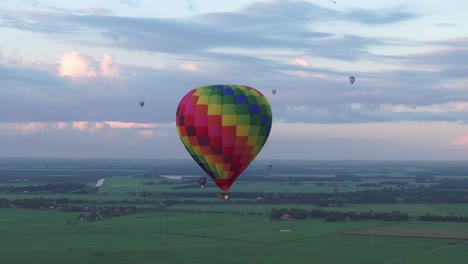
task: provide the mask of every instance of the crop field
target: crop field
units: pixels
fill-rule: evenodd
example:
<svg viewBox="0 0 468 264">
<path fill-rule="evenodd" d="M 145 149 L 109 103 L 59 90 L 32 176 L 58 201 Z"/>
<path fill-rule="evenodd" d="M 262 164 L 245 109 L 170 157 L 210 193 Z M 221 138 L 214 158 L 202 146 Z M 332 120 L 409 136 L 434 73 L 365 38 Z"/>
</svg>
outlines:
<svg viewBox="0 0 468 264">
<path fill-rule="evenodd" d="M 238 181 L 230 188 L 231 192 L 241 191 L 244 192 L 254 191 L 263 192 L 315 192 L 324 193 L 337 191 L 338 192 L 344 192 L 371 189 L 377 189 L 379 188 L 359 187 L 354 183 L 338 184 L 328 183 L 323 186 L 319 186 L 314 182 L 301 182 L 293 184 L 286 182 L 272 182 Z M 104 185 L 100 188 L 100 192 L 139 192 L 143 191 L 160 192 L 185 192 L 189 190 L 192 192 L 206 192 L 205 189 L 200 189 L 196 180 L 198 178 L 193 178 L 192 187 L 190 188 L 173 188 L 175 187 L 188 184 L 177 184 L 178 181 L 174 180 L 168 180 L 169 182 L 173 182 L 173 184 L 158 185 L 142 185 L 149 180 L 145 179 L 141 179 L 129 177 L 117 177 L 105 180 Z M 211 182 L 209 182 L 206 189 L 217 190 L 216 186 Z"/>
<path fill-rule="evenodd" d="M 440 239 L 376 236 L 348 235 L 344 232 L 365 229 L 371 226 L 382 226 L 386 228 L 401 228 L 396 224 L 374 221 L 368 221 L 337 223 L 327 223 L 320 220 L 286 221 L 270 221 L 262 217 L 216 216 L 163 213 L 150 213 L 126 216 L 95 222 L 79 222 L 76 218 L 76 214 L 56 212 L 25 210 L 4 209 L 0 211 L 0 231 L 3 238 L 0 242 L 0 252 L 3 263 L 195 263 L 284 263 L 285 258 L 293 263 L 395 263 L 447 263 L 468 257 L 468 246 L 463 239 Z M 454 225 L 455 230 L 468 232 L 468 225 Z M 440 230 L 441 226 L 434 223 L 434 227 Z M 424 228 L 431 227 L 430 222 Z"/>
<path fill-rule="evenodd" d="M 444 238 L 453 239 L 468 240 L 468 231 L 452 230 L 423 229 L 408 229 L 396 228 L 376 227 L 373 228 L 369 228 L 360 230 L 346 232 L 346 234 L 359 235 L 373 235 L 384 236 L 407 237 L 413 237 L 436 238 Z"/>
<path fill-rule="evenodd" d="M 314 193 L 331 197 L 344 193 L 397 188 L 400 183 L 415 190 L 432 186 L 442 179 L 464 179 L 468 164 L 444 162 L 437 164 L 421 162 L 375 162 L 279 161 L 273 165 L 273 173 L 265 174 L 265 168 L 269 162 L 257 163 L 232 186 L 232 202 L 220 201 L 216 198 L 219 191 L 210 180 L 206 188 L 200 188 L 195 180 L 200 174 L 199 168 L 190 162 L 173 160 L 163 161 L 79 160 L 0 160 L 0 199 L 13 201 L 71 199 L 70 204 L 80 206 L 133 206 L 150 210 L 93 221 L 81 221 L 80 211 L 68 212 L 49 207 L 33 210 L 21 208 L 0 208 L 0 249 L 1 263 L 97 263 L 101 264 L 134 263 L 251 263 L 396 264 L 458 263 L 468 258 L 468 223 L 419 221 L 417 217 L 425 214 L 442 215 L 468 215 L 468 204 L 440 202 L 424 203 L 345 203 L 341 206 L 333 205 L 320 206 L 307 202 L 263 201 L 263 196 L 278 197 L 282 194 Z M 324 211 L 361 212 L 390 212 L 397 211 L 408 214 L 410 220 L 399 222 L 372 220 L 326 222 L 321 218 L 307 218 L 303 220 L 270 220 L 271 208 L 301 208 L 306 210 L 319 209 Z M 21 188 L 73 181 L 83 182 L 85 193 L 55 192 L 44 189 L 25 191 Z M 421 173 L 433 176 L 430 181 L 416 181 L 415 177 Z M 194 178 L 170 179 L 158 175 L 180 176 L 189 175 Z M 175 203 L 160 211 L 160 202 Z M 95 188 L 99 179 L 105 179 L 103 186 Z M 247 198 L 241 196 L 250 192 L 256 195 Z M 337 180 L 337 177 L 349 177 L 350 180 Z"/>
</svg>

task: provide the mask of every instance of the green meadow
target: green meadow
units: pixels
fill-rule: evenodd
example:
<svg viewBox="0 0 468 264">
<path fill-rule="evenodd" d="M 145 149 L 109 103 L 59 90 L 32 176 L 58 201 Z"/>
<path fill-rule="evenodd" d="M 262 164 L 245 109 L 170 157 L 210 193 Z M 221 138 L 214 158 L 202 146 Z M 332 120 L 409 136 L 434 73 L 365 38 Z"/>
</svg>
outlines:
<svg viewBox="0 0 468 264">
<path fill-rule="evenodd" d="M 467 163 L 381 162 L 336 162 L 278 161 L 273 167 L 270 181 L 259 181 L 239 180 L 232 187 L 232 202 L 217 201 L 216 195 L 219 191 L 210 180 L 207 188 L 198 188 L 195 177 L 193 182 L 185 180 L 167 180 L 166 184 L 157 184 L 164 179 L 151 175 L 197 175 L 199 168 L 184 161 L 159 161 L 81 160 L 77 161 L 63 160 L 33 160 L 29 161 L 11 160 L 0 160 L 0 180 L 0 187 L 37 185 L 56 181 L 57 173 L 66 175 L 71 174 L 92 189 L 99 179 L 105 178 L 104 185 L 96 191 L 110 195 L 39 192 L 0 192 L 0 198 L 9 200 L 37 198 L 54 199 L 62 198 L 77 199 L 76 204 L 103 206 L 133 206 L 155 208 L 162 201 L 170 200 L 178 202 L 167 208 L 173 211 L 140 213 L 114 217 L 107 217 L 102 220 L 87 222 L 78 220 L 79 212 L 68 213 L 55 210 L 36 210 L 0 208 L 0 263 L 59 263 L 76 264 L 167 263 L 182 264 L 187 263 L 220 264 L 256 263 L 379 264 L 415 264 L 464 263 L 468 256 L 468 245 L 464 239 L 453 239 L 357 235 L 346 234 L 344 232 L 382 226 L 387 228 L 452 230 L 468 231 L 468 223 L 434 222 L 419 222 L 416 217 L 425 214 L 448 215 L 457 214 L 468 215 L 468 203 L 398 203 L 362 204 L 346 203 L 341 207 L 321 207 L 322 210 L 365 212 L 387 212 L 398 211 L 409 214 L 410 220 L 405 222 L 359 221 L 326 222 L 321 219 L 290 220 L 282 221 L 268 219 L 272 208 L 302 208 L 308 210 L 320 208 L 315 205 L 304 203 L 264 203 L 255 199 L 242 199 L 235 194 L 243 192 L 286 193 L 338 193 L 383 188 L 357 186 L 361 183 L 377 183 L 383 180 L 405 181 L 411 185 L 429 186 L 435 183 L 417 182 L 412 177 L 412 173 L 427 173 L 436 177 L 465 178 L 464 172 L 468 167 Z M 338 174 L 363 176 L 361 182 L 334 182 L 333 178 Z M 321 185 L 316 181 L 290 181 L 284 178 L 289 177 L 322 177 Z M 173 193 L 167 197 L 153 196 L 141 197 L 142 190 L 151 193 Z M 251 174 L 255 176 L 255 170 L 262 173 L 266 164 L 254 164 Z M 181 193 L 206 194 L 201 197 L 177 196 Z M 380 179 L 374 175 L 385 175 L 389 177 Z M 153 185 L 142 184 L 151 181 L 157 183 Z M 25 182 L 22 175 L 30 175 Z M 69 180 L 71 176 L 60 178 Z M 444 175 L 445 170 L 452 174 Z M 190 201 L 203 202 L 194 204 Z"/>
<path fill-rule="evenodd" d="M 329 223 L 319 220 L 285 221 L 271 221 L 261 217 L 177 214 L 171 213 L 149 213 L 130 215 L 92 222 L 78 222 L 75 213 L 67 213 L 35 210 L 1 209 L 0 214 L 0 232 L 2 236 L 0 243 L 0 252 L 3 263 L 199 263 L 283 263 L 287 261 L 291 263 L 410 263 L 460 263 L 456 261 L 468 258 L 468 246 L 464 241 L 451 239 L 403 238 L 397 237 L 346 235 L 341 232 L 381 225 L 404 227 L 418 225 L 414 223 L 391 223 L 372 221 Z M 450 224 L 424 223 L 424 228 L 468 230 L 468 224 Z"/>
<path fill-rule="evenodd" d="M 292 193 L 296 192 L 301 193 L 314 192 L 318 193 L 341 192 L 346 192 L 373 189 L 380 189 L 378 188 L 361 187 L 354 183 L 336 184 L 329 182 L 323 186 L 317 186 L 316 182 L 299 182 L 296 186 L 287 182 L 280 182 L 274 181 L 272 182 L 238 181 L 230 189 L 231 192 L 248 192 L 252 191 L 261 192 L 279 192 Z M 144 191 L 151 192 L 197 192 L 206 192 L 206 190 L 199 188 L 195 178 L 193 178 L 193 188 L 173 188 L 185 184 L 177 184 L 178 180 L 168 180 L 169 182 L 173 182 L 173 184 L 155 185 L 143 185 L 143 183 L 151 180 L 147 179 L 128 177 L 113 177 L 115 178 L 106 179 L 99 191 L 102 192 L 116 193 L 127 192 L 140 192 Z M 211 181 L 209 181 L 206 189 L 217 191 L 217 189 Z"/>
</svg>

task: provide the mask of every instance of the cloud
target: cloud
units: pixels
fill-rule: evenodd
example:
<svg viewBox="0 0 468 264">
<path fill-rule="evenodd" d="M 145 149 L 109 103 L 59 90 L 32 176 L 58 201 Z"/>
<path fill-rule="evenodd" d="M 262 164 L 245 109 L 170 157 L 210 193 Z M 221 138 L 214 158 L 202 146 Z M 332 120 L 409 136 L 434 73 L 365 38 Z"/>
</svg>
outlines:
<svg viewBox="0 0 468 264">
<path fill-rule="evenodd" d="M 88 8 L 79 10 L 81 13 L 85 13 L 99 15 L 108 15 L 113 13 L 110 9 L 99 7 L 90 7 L 92 8 Z"/>
<path fill-rule="evenodd" d="M 12 65 L 19 66 L 23 64 L 23 58 L 18 54 L 17 50 L 14 50 L 12 54 L 8 57 L 8 63 Z"/>
<path fill-rule="evenodd" d="M 410 54 L 404 57 L 410 62 L 417 64 L 433 65 L 438 66 L 465 66 L 465 63 L 468 58 L 468 48 L 462 47 L 440 49 L 422 53 Z M 463 42 L 465 46 L 468 42 L 464 42 Z"/>
<path fill-rule="evenodd" d="M 303 112 L 307 110 L 309 108 L 305 105 L 287 105 L 286 108 L 287 111 L 294 112 Z"/>
<path fill-rule="evenodd" d="M 363 108 L 364 106 L 363 104 L 357 103 L 351 103 L 351 105 L 350 105 L 352 109 L 358 110 Z"/>
<path fill-rule="evenodd" d="M 139 0 L 119 0 L 120 5 L 121 4 L 128 5 L 128 6 L 135 7 L 139 5 Z"/>
<path fill-rule="evenodd" d="M 157 124 L 147 123 L 140 123 L 128 122 L 108 121 L 106 121 L 102 122 L 112 128 L 123 129 L 135 128 L 142 129 L 149 129 L 154 128 L 158 126 Z"/>
<path fill-rule="evenodd" d="M 318 24 L 328 21 L 346 20 L 350 17 L 354 20 L 355 16 L 346 16 L 339 12 L 312 4 L 306 1 L 271 1 L 273 2 L 255 3 L 235 12 L 213 13 L 194 16 L 184 19 L 138 18 L 115 16 L 89 15 L 79 15 L 67 13 L 52 13 L 42 14 L 21 13 L 21 16 L 8 16 L 4 25 L 21 29 L 54 34 L 50 35 L 63 41 L 110 47 L 127 48 L 131 49 L 176 54 L 187 54 L 217 57 L 219 50 L 236 48 L 239 54 L 251 53 L 252 48 L 295 50 L 299 52 L 307 52 L 316 56 L 354 60 L 362 57 L 362 53 L 366 53 L 366 45 L 376 45 L 380 40 L 356 37 L 350 34 L 344 35 L 311 30 L 310 25 Z M 397 17 L 402 13 L 398 10 L 386 10 L 382 23 L 393 22 L 387 17 Z M 87 39 L 75 38 L 76 34 L 84 32 L 95 36 Z M 347 46 L 346 50 L 336 49 L 336 45 Z M 361 10 L 370 14 L 379 13 L 374 10 Z M 42 23 L 34 23 L 30 21 L 39 21 Z M 298 42 L 298 37 L 304 41 Z"/>
<path fill-rule="evenodd" d="M 140 130 L 139 132 L 138 130 L 138 135 L 145 138 L 152 138 L 154 133 L 152 130 Z"/>
<path fill-rule="evenodd" d="M 363 124 L 313 124 L 284 122 L 275 118 L 271 134 L 259 158 L 300 159 L 422 159 L 441 159 L 466 158 L 468 154 L 463 154 L 458 146 L 466 141 L 459 140 L 456 145 L 451 142 L 468 132 L 468 126 L 460 123 L 440 122 L 378 122 Z M 190 158 L 180 141 L 174 123 L 152 123 L 149 129 L 146 123 L 129 125 L 119 124 L 113 128 L 103 122 L 62 123 L 26 122 L 24 123 L 0 123 L 0 137 L 9 136 L 0 150 L 0 156 L 20 156 L 26 153 L 30 156 L 101 157 L 147 157 L 158 158 L 179 157 Z M 99 130 L 95 128 L 102 124 Z"/>
<path fill-rule="evenodd" d="M 401 113 L 406 112 L 422 112 L 437 113 L 460 112 L 468 112 L 468 102 L 449 102 L 442 104 L 437 104 L 426 106 L 420 106 L 412 107 L 404 105 L 393 105 L 385 104 L 381 106 L 383 110 Z"/>
<path fill-rule="evenodd" d="M 418 15 L 412 12 L 402 10 L 402 8 L 387 8 L 383 9 L 376 10 L 360 9 L 354 9 L 348 13 L 347 18 L 350 21 L 354 21 L 360 23 L 371 25 L 382 24 L 388 24 L 400 22 L 416 18 Z"/>
<path fill-rule="evenodd" d="M 451 145 L 460 146 L 468 146 L 468 133 L 462 136 L 455 139 L 450 142 Z"/>
<path fill-rule="evenodd" d="M 54 124 L 55 128 L 59 129 L 57 130 L 62 130 L 67 129 L 68 125 L 66 122 L 58 122 Z"/>
<path fill-rule="evenodd" d="M 60 56 L 59 62 L 59 66 L 58 71 L 60 76 L 75 77 L 96 77 L 98 73 L 96 67 L 95 62 L 90 56 L 82 55 L 75 51 L 70 51 Z"/>
<path fill-rule="evenodd" d="M 328 123 L 360 123 L 384 121 L 447 120 L 467 120 L 462 111 L 452 111 L 448 103 L 468 101 L 463 78 L 466 51 L 461 38 L 455 49 L 446 43 L 433 43 L 438 47 L 450 47 L 442 50 L 398 56 L 378 55 L 369 51 L 370 47 L 407 46 L 429 44 L 415 41 L 364 37 L 352 31 L 344 33 L 322 30 L 331 23 L 376 23 L 380 25 L 409 20 L 420 16 L 400 8 L 355 10 L 343 12 L 338 9 L 323 8 L 306 1 L 270 1 L 256 3 L 233 12 L 222 12 L 197 15 L 185 18 L 149 18 L 69 13 L 64 11 L 44 12 L 20 12 L 20 16 L 11 15 L 6 17 L 4 26 L 48 34 L 51 39 L 106 49 L 101 59 L 73 51 L 62 54 L 55 70 L 67 78 L 58 78 L 43 71 L 0 67 L 0 77 L 19 93 L 0 91 L 0 112 L 7 111 L 11 116 L 0 116 L 0 121 L 79 121 L 102 122 L 109 120 L 128 123 L 169 122 L 174 119 L 174 112 L 181 97 L 190 89 L 202 85 L 219 82 L 248 84 L 270 94 L 274 86 L 279 92 L 275 99 L 275 117 L 293 122 Z M 155 59 L 168 60 L 163 67 L 153 69 L 117 63 L 110 54 L 121 48 L 136 51 L 149 51 L 155 54 Z M 15 111 L 15 105 L 27 105 L 32 115 Z M 347 80 L 351 73 L 358 78 L 352 87 Z M 356 21 L 358 14 L 371 16 L 368 21 Z M 144 108 L 133 108 L 142 100 L 148 103 Z M 370 55 L 373 64 L 365 65 Z M 111 80 L 118 75 L 119 81 Z M 442 80 L 440 76 L 451 76 Z M 158 114 L 148 115 L 146 111 Z"/>
<path fill-rule="evenodd" d="M 116 129 L 106 126 L 96 129 L 100 123 L 89 122 L 85 123 L 76 123 L 73 129 L 73 122 L 57 123 L 30 122 L 18 123 L 0 123 L 0 138 L 2 142 L 2 148 L 0 148 L 0 157 L 80 157 L 91 158 L 95 157 L 106 158 L 112 157 L 117 158 L 164 158 L 182 156 L 189 159 L 187 152 L 176 153 L 180 150 L 185 151 L 176 134 L 175 124 L 156 124 L 157 129 L 149 129 L 147 133 L 135 128 L 123 129 Z M 170 150 L 169 152 L 159 151 L 164 149 Z"/>
<path fill-rule="evenodd" d="M 104 54 L 101 60 L 100 67 L 101 76 L 110 77 L 116 77 L 120 75 L 120 66 L 114 63 L 113 57 L 108 53 L 104 53 Z"/>
<path fill-rule="evenodd" d="M 32 122 L 10 123 L 0 123 L 0 134 L 20 135 L 35 134 L 44 132 L 61 131 L 64 133 L 72 131 L 78 131 L 84 133 L 109 133 L 117 131 L 133 131 L 137 135 L 147 137 L 154 137 L 152 136 L 164 137 L 168 136 L 168 129 L 175 127 L 175 123 L 139 123 L 127 122 L 105 121 L 101 122 L 85 121 L 74 121 L 70 122 Z"/>
<path fill-rule="evenodd" d="M 45 127 L 46 127 L 46 123 L 38 122 L 34 122 L 36 123 L 19 124 L 15 125 L 13 129 L 15 132 L 19 132 L 21 134 L 27 134 L 36 133 L 44 131 Z"/>
<path fill-rule="evenodd" d="M 444 27 L 453 28 L 457 27 L 457 24 L 453 23 L 435 23 L 434 25 L 437 27 Z"/>
<path fill-rule="evenodd" d="M 120 75 L 120 69 L 119 65 L 115 64 L 112 56 L 108 53 L 104 53 L 99 65 L 91 56 L 81 54 L 75 51 L 71 51 L 65 53 L 60 56 L 58 68 L 58 72 L 60 76 L 65 77 L 77 78 L 88 77 L 95 77 L 99 76 L 108 77 L 116 77 Z"/>
<path fill-rule="evenodd" d="M 199 69 L 198 65 L 192 62 L 187 62 L 183 64 L 181 68 L 184 70 L 189 71 L 198 71 Z"/>
<path fill-rule="evenodd" d="M 86 131 L 88 128 L 88 122 L 81 121 L 77 121 L 72 123 L 72 127 L 75 129 L 77 129 L 81 131 Z"/>
<path fill-rule="evenodd" d="M 299 65 L 305 67 L 309 67 L 311 66 L 308 60 L 304 58 L 295 58 L 293 62 L 294 64 Z"/>
</svg>

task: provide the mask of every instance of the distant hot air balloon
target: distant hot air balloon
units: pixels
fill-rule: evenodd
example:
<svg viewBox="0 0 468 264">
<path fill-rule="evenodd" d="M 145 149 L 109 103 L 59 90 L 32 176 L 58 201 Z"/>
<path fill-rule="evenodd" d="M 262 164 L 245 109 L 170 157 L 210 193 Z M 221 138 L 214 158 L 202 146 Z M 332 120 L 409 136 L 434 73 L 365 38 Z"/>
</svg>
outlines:
<svg viewBox="0 0 468 264">
<path fill-rule="evenodd" d="M 352 85 L 355 81 L 355 77 L 351 76 L 350 78 L 349 76 L 349 80 Z"/>
<path fill-rule="evenodd" d="M 179 103 L 176 115 L 176 123 L 179 135 L 186 149 L 197 163 L 223 192 L 217 197 L 229 200 L 228 190 L 234 182 L 256 157 L 267 140 L 272 126 L 272 114 L 270 106 L 266 98 L 257 90 L 248 86 L 236 85 L 210 85 L 196 88 L 187 93 Z"/>
<path fill-rule="evenodd" d="M 273 88 L 272 93 L 274 96 L 277 92 L 277 90 L 275 89 L 274 90 Z"/>
<path fill-rule="evenodd" d="M 141 101 L 140 103 L 139 101 L 139 104 L 142 108 L 144 106 L 145 102 Z"/>
<path fill-rule="evenodd" d="M 207 181 L 207 178 L 205 177 L 199 177 L 198 179 L 198 183 L 199 183 L 201 188 L 204 188 Z"/>
</svg>

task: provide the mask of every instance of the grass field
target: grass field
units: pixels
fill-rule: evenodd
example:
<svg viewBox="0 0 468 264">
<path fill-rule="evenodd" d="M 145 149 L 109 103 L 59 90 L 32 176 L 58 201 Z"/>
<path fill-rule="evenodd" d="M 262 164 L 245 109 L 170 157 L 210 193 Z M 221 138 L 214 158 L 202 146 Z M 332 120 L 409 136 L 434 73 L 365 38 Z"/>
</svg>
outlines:
<svg viewBox="0 0 468 264">
<path fill-rule="evenodd" d="M 151 213 L 125 216 L 94 222 L 67 224 L 68 220 L 76 221 L 77 213 L 5 209 L 0 211 L 0 232 L 2 236 L 0 243 L 0 252 L 3 263 L 194 263 L 282 263 L 286 260 L 290 263 L 347 263 L 351 264 L 384 263 L 412 263 L 416 264 L 439 263 L 455 263 L 459 260 L 468 258 L 468 245 L 461 240 L 451 239 L 443 239 L 384 237 L 375 237 L 371 248 L 369 236 L 342 234 L 347 231 L 389 224 L 375 221 L 328 223 L 318 220 L 288 221 L 268 221 L 263 217 L 252 217 Z M 443 228 L 468 231 L 468 225 L 442 225 L 435 223 L 424 223 L 424 227 Z M 391 224 L 391 226 L 401 228 L 415 223 Z"/>
<path fill-rule="evenodd" d="M 335 186 L 331 182 L 324 186 L 317 186 L 315 182 L 302 182 L 298 185 L 292 185 L 287 182 L 244 182 L 241 181 L 234 183 L 230 190 L 232 192 L 248 192 L 252 191 L 267 192 L 300 192 L 304 193 L 308 192 L 325 193 L 334 192 L 336 187 L 336 192 L 344 192 L 374 189 L 380 189 L 378 188 L 360 187 L 353 183 L 339 183 Z M 143 182 L 152 181 L 147 179 L 128 177 L 113 177 L 115 178 L 106 179 L 103 185 L 99 190 L 101 192 L 139 192 L 143 191 L 156 192 L 205 192 L 208 190 L 217 190 L 217 188 L 209 188 L 214 187 L 214 183 L 210 179 L 208 182 L 208 188 L 204 189 L 199 188 L 195 177 L 193 180 L 193 188 L 181 189 L 173 188 L 185 184 L 155 185 L 143 185 Z M 177 180 L 173 180 L 174 184 L 178 182 Z"/>
<path fill-rule="evenodd" d="M 415 217 L 428 213 L 440 215 L 461 214 L 468 215 L 468 204 L 346 204 L 342 207 L 324 207 L 320 209 L 362 212 L 385 212 L 398 211 L 406 213 L 412 217 L 411 221 L 398 223 L 375 221 L 341 222 L 326 222 L 320 219 L 313 219 L 286 221 L 272 221 L 268 219 L 271 208 L 303 208 L 309 210 L 318 208 L 308 204 L 263 204 L 252 200 L 249 204 L 221 202 L 216 199 L 217 188 L 202 188 L 172 189 L 185 184 L 180 181 L 173 185 L 142 185 L 146 181 L 160 181 L 158 178 L 112 177 L 106 179 L 99 191 L 113 193 L 108 196 L 99 195 L 59 194 L 17 194 L 1 193 L 0 197 L 12 200 L 38 197 L 95 200 L 97 206 L 107 205 L 106 201 L 118 201 L 112 206 L 131 205 L 136 199 L 146 199 L 140 196 L 132 196 L 132 192 L 203 192 L 213 194 L 213 198 L 202 198 L 213 203 L 209 204 L 177 204 L 168 208 L 192 210 L 229 212 L 225 214 L 201 214 L 165 212 L 144 213 L 108 218 L 99 221 L 87 222 L 78 221 L 78 213 L 68 213 L 53 211 L 0 208 L 0 263 L 68 263 L 110 264 L 127 263 L 198 263 L 209 264 L 260 263 L 375 264 L 414 264 L 465 263 L 468 258 L 468 245 L 465 239 L 407 237 L 392 236 L 392 230 L 411 230 L 415 231 L 436 230 L 451 232 L 468 232 L 468 223 L 424 222 L 416 221 Z M 297 176 L 306 177 L 333 177 L 338 174 L 403 176 L 410 172 L 438 171 L 438 166 L 452 167 L 458 164 L 446 163 L 435 164 L 420 162 L 330 162 L 280 161 L 274 164 L 272 177 Z M 184 161 L 144 162 L 111 160 L 99 161 L 90 160 L 72 161 L 62 160 L 62 165 L 55 165 L 55 161 L 32 160 L 22 163 L 18 161 L 4 161 L 0 160 L 0 167 L 11 170 L 13 165 L 24 170 L 66 170 L 71 168 L 81 171 L 98 179 L 112 174 L 127 175 L 150 170 L 163 174 L 190 175 L 197 167 Z M 345 192 L 369 189 L 352 182 L 334 184 L 328 181 L 324 186 L 317 186 L 315 182 L 302 182 L 298 185 L 278 181 L 266 182 L 236 181 L 231 190 L 233 201 L 241 201 L 235 196 L 236 192 L 260 191 L 267 192 Z M 352 235 L 345 232 L 379 227 L 385 228 L 391 235 Z M 32 178 L 27 182 L 0 183 L 0 186 L 25 186 L 38 183 Z M 152 202 L 135 206 L 154 207 L 162 198 L 145 197 Z M 228 215 L 232 212 L 262 212 L 262 215 Z M 170 199 L 187 199 L 196 200 L 201 198 L 170 197 Z M 462 163 L 458 170 L 464 170 L 468 164 Z M 257 165 L 259 171 L 269 163 Z M 285 169 L 280 166 L 288 166 L 299 171 Z M 316 171 L 308 174 L 306 168 Z M 95 182 L 89 181 L 88 185 L 93 186 Z M 15 171 L 4 171 L 5 175 Z M 375 178 L 367 182 L 378 182 Z"/>
</svg>

